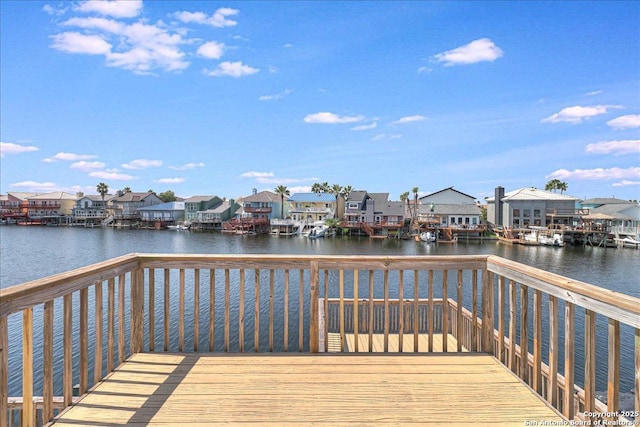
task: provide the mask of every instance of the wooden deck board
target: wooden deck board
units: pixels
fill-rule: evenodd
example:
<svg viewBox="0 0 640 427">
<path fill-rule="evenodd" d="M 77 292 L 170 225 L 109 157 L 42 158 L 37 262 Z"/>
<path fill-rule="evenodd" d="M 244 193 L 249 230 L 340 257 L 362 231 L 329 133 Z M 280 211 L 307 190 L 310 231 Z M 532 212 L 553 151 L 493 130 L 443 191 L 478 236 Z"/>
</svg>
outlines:
<svg viewBox="0 0 640 427">
<path fill-rule="evenodd" d="M 563 419 L 493 357 L 481 354 L 264 354 L 195 354 L 184 355 L 143 353 L 135 355 L 76 405 L 64 413 L 55 425 L 151 425 L 156 426 L 202 424 L 256 424 L 263 425 L 302 424 L 334 425 L 423 424 L 439 425 L 446 424 L 524 425 L 524 421 L 557 420 Z"/>
</svg>

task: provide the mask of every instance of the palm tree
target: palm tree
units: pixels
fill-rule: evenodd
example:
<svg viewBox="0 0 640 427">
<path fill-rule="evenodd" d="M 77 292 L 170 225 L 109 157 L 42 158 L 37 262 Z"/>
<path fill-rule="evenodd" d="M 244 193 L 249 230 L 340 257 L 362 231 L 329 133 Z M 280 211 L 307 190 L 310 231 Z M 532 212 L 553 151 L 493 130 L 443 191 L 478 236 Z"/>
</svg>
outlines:
<svg viewBox="0 0 640 427">
<path fill-rule="evenodd" d="M 127 193 L 132 192 L 131 188 L 127 186 L 127 188 L 126 186 L 123 190 L 124 193 Z"/>
<path fill-rule="evenodd" d="M 338 207 L 338 199 L 340 196 L 342 192 L 343 188 L 341 185 L 337 184 L 333 184 L 329 189 L 328 193 L 329 192 L 334 195 L 335 199 L 335 204 L 334 209 L 335 207 L 334 213 L 334 217 L 338 216 L 337 215 Z"/>
<path fill-rule="evenodd" d="M 561 182 L 557 185 L 557 189 L 559 189 L 561 194 L 565 191 L 567 190 L 568 184 L 565 182 Z"/>
<path fill-rule="evenodd" d="M 106 184 L 102 182 L 96 186 L 96 190 L 101 196 L 103 202 L 105 196 L 108 192 L 109 189 L 107 184 Z"/>
<path fill-rule="evenodd" d="M 565 182 L 561 181 L 558 179 L 553 179 L 549 181 L 548 181 L 545 186 L 545 190 L 548 191 L 553 190 L 554 192 L 559 189 L 561 193 L 567 190 L 568 184 Z"/>
<path fill-rule="evenodd" d="M 281 201 L 281 218 L 285 217 L 284 216 L 284 212 L 283 214 L 284 208 L 284 198 L 285 196 L 289 197 L 290 193 L 289 189 L 284 185 L 280 185 L 275 188 L 274 192 L 279 195 L 280 195 Z"/>
<path fill-rule="evenodd" d="M 414 213 L 413 217 L 412 217 L 415 224 L 417 227 L 417 218 L 419 213 L 418 206 L 418 194 L 419 190 L 418 187 L 413 187 L 412 191 L 414 195 Z"/>
<path fill-rule="evenodd" d="M 314 183 L 311 188 L 311 191 L 314 193 L 320 193 L 322 192 L 322 188 L 320 183 Z"/>
<path fill-rule="evenodd" d="M 409 217 L 410 215 L 411 217 L 411 209 L 410 205 L 407 205 L 407 201 L 409 197 L 410 192 L 405 192 L 400 195 L 400 199 L 403 203 L 403 205 L 405 208 L 405 213 L 408 208 Z"/>
<path fill-rule="evenodd" d="M 345 198 L 353 191 L 353 187 L 350 185 L 343 187 L 340 195 Z"/>
</svg>

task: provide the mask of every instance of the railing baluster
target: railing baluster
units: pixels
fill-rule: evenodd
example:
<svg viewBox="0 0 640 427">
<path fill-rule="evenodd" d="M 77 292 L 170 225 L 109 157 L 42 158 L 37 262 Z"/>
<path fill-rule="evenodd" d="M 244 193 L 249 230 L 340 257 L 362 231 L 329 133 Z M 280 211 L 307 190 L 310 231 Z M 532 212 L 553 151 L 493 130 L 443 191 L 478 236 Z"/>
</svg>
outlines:
<svg viewBox="0 0 640 427">
<path fill-rule="evenodd" d="M 94 368 L 93 383 L 94 385 L 98 383 L 102 380 L 103 364 L 103 285 L 102 281 L 96 281 L 94 288 L 94 296 L 95 300 L 94 311 L 95 309 L 94 318 Z"/>
<path fill-rule="evenodd" d="M 163 339 L 165 352 L 169 351 L 170 341 L 170 269 L 164 269 L 164 312 L 163 323 L 164 335 Z"/>
<path fill-rule="evenodd" d="M 558 299 L 554 296 L 549 296 L 549 369 L 549 381 L 547 391 L 547 399 L 555 408 L 559 408 L 558 395 L 558 380 L 557 375 L 558 371 L 559 349 L 559 320 Z"/>
<path fill-rule="evenodd" d="M 346 339 L 345 328 L 344 295 L 344 270 L 341 269 L 339 272 L 339 321 L 340 343 L 340 351 L 345 353 Z"/>
<path fill-rule="evenodd" d="M 184 343 L 185 321 L 185 269 L 181 268 L 179 271 L 179 299 L 178 340 L 178 351 L 183 353 L 184 349 Z"/>
<path fill-rule="evenodd" d="M 198 352 L 199 348 L 199 333 L 200 311 L 200 269 L 196 268 L 194 271 L 194 288 L 193 293 L 194 297 L 193 314 L 193 346 L 194 352 Z"/>
<path fill-rule="evenodd" d="M 509 320 L 509 362 L 508 367 L 512 372 L 517 373 L 516 356 L 516 286 L 515 281 L 509 280 L 509 311 L 510 315 Z"/>
<path fill-rule="evenodd" d="M 238 333 L 239 347 L 239 352 L 244 352 L 244 326 L 245 304 L 245 270 L 240 268 L 239 275 L 239 287 L 239 306 L 238 325 L 239 329 Z"/>
<path fill-rule="evenodd" d="M 357 269 L 353 271 L 353 314 L 354 324 L 353 328 L 354 338 L 354 351 L 359 353 L 359 337 L 358 339 L 359 331 L 359 310 L 358 293 L 358 271 Z"/>
<path fill-rule="evenodd" d="M 324 270 L 324 317 L 325 315 L 324 324 L 324 340 L 325 346 L 324 351 L 328 353 L 328 344 L 329 342 L 328 337 L 328 333 L 329 327 L 328 329 L 329 313 L 329 304 L 328 300 L 329 296 L 329 292 L 328 271 Z"/>
<path fill-rule="evenodd" d="M 108 303 L 107 312 L 107 373 L 111 373 L 114 369 L 115 345 L 115 278 L 109 278 L 107 282 L 107 305 Z"/>
<path fill-rule="evenodd" d="M 72 326 L 72 294 L 70 293 L 64 296 L 63 301 L 63 320 L 64 324 L 63 337 L 63 352 L 64 356 L 63 369 L 63 399 L 65 407 L 72 405 L 73 387 L 73 349 Z"/>
<path fill-rule="evenodd" d="M 302 352 L 304 349 L 304 312 L 305 314 L 304 305 L 304 270 L 300 268 L 299 273 L 299 308 L 298 312 L 299 322 L 299 329 L 298 333 L 299 339 L 299 352 Z"/>
<path fill-rule="evenodd" d="M 419 307 L 418 303 L 419 299 L 419 273 L 418 269 L 413 271 L 414 277 L 414 288 L 413 292 L 414 296 L 413 305 L 413 331 L 414 343 L 413 347 L 415 353 L 419 352 Z"/>
<path fill-rule="evenodd" d="M 149 294 L 148 301 L 149 323 L 148 333 L 149 343 L 149 351 L 151 352 L 155 351 L 155 269 L 148 269 L 148 277 L 149 285 L 148 283 Z"/>
<path fill-rule="evenodd" d="M 483 275 L 482 313 L 482 351 L 490 354 L 494 354 L 494 311 L 493 313 L 494 295 L 493 285 L 494 277 L 494 273 L 485 271 Z"/>
<path fill-rule="evenodd" d="M 443 270 L 442 273 L 442 338 L 442 352 L 448 352 L 448 344 L 449 322 L 448 290 L 448 270 Z"/>
<path fill-rule="evenodd" d="M 289 278 L 290 274 L 288 268 L 284 272 L 284 302 L 283 319 L 284 325 L 283 331 L 284 351 L 288 353 L 288 346 L 289 338 L 288 334 L 289 322 Z"/>
<path fill-rule="evenodd" d="M 609 318 L 608 325 L 608 381 L 607 392 L 607 412 L 613 413 L 619 410 L 620 396 L 619 390 L 620 386 L 620 322 Z M 615 419 L 611 418 L 612 422 Z"/>
<path fill-rule="evenodd" d="M 385 268 L 384 273 L 384 353 L 388 352 L 389 344 L 390 315 L 389 310 L 390 310 L 389 299 L 389 270 Z"/>
<path fill-rule="evenodd" d="M 230 269 L 225 269 L 225 313 L 224 336 L 224 351 L 229 353 L 230 349 Z"/>
<path fill-rule="evenodd" d="M 373 352 L 373 341 L 374 319 L 374 270 L 369 270 L 369 319 L 368 342 L 368 350 L 370 353 Z"/>
<path fill-rule="evenodd" d="M 528 301 L 528 287 L 522 284 L 520 286 L 521 299 L 520 304 L 520 364 L 519 371 L 520 378 L 522 378 L 524 382 L 530 384 L 529 380 L 528 357 L 528 335 L 529 324 L 528 322 L 529 318 Z"/>
<path fill-rule="evenodd" d="M 584 349 L 585 353 L 584 378 L 585 402 L 585 412 L 595 412 L 596 410 L 595 406 L 596 376 L 596 362 L 595 358 L 596 350 L 596 338 L 595 334 L 596 324 L 596 313 L 590 310 L 585 310 L 585 345 Z M 591 417 L 592 425 L 595 419 Z"/>
<path fill-rule="evenodd" d="M 8 345 L 8 319 L 6 315 L 1 315 L 0 318 L 0 427 L 7 427 L 7 418 L 6 414 L 9 413 L 8 404 L 8 378 L 9 374 L 8 365 L 8 354 L 9 350 Z"/>
<path fill-rule="evenodd" d="M 398 350 L 401 354 L 403 351 L 404 327 L 404 279 L 403 270 L 399 270 L 398 287 L 398 302 L 399 308 L 398 317 Z"/>
<path fill-rule="evenodd" d="M 457 351 L 462 352 L 463 328 L 463 282 L 463 271 L 458 269 L 457 286 L 457 296 L 456 315 L 457 345 Z"/>
<path fill-rule="evenodd" d="M 541 396 L 543 387 L 542 382 L 542 292 L 539 290 L 534 290 L 534 307 L 533 320 L 534 324 L 533 337 L 533 377 L 532 388 Z"/>
<path fill-rule="evenodd" d="M 269 299 L 269 346 L 268 351 L 273 353 L 274 335 L 274 324 L 275 320 L 274 315 L 274 305 L 275 283 L 274 270 L 271 268 L 269 278 L 269 290 L 270 288 Z"/>
<path fill-rule="evenodd" d="M 505 321 L 506 291 L 505 280 L 504 276 L 498 276 L 498 302 L 499 306 L 498 311 L 498 344 L 497 349 L 498 353 L 497 355 L 501 363 L 505 363 L 506 358 L 505 355 L 505 347 L 504 343 L 505 339 Z M 474 329 L 475 331 L 475 324 Z M 475 314 L 474 317 L 475 320 Z"/>
<path fill-rule="evenodd" d="M 310 267 L 310 301 L 309 306 L 310 312 L 309 316 L 310 320 L 309 334 L 309 351 L 316 354 L 319 350 L 320 333 L 319 326 L 319 315 L 318 311 L 319 307 L 319 263 L 316 261 L 312 261 Z"/>
<path fill-rule="evenodd" d="M 120 275 L 118 279 L 118 365 L 124 362 L 125 358 L 125 289 L 125 275 Z"/>
<path fill-rule="evenodd" d="M 567 419 L 573 420 L 575 415 L 574 400 L 574 367 L 575 335 L 575 325 L 574 321 L 575 313 L 575 308 L 574 303 L 566 302 L 565 307 L 565 377 L 564 400 L 564 414 Z"/>
<path fill-rule="evenodd" d="M 260 327 L 260 270 L 255 268 L 254 275 L 254 333 L 254 351 L 259 353 L 259 349 L 260 345 L 259 343 Z"/>
<path fill-rule="evenodd" d="M 428 272 L 428 309 L 427 313 L 428 321 L 428 350 L 431 354 L 434 350 L 434 322 L 435 318 L 434 309 L 434 272 L 431 268 Z"/>
<path fill-rule="evenodd" d="M 43 417 L 46 422 L 53 418 L 54 414 L 53 403 L 53 360 L 54 308 L 54 300 L 49 300 L 44 305 L 43 347 Z M 0 412 L 3 416 L 7 412 Z"/>
<path fill-rule="evenodd" d="M 22 398 L 23 396 L 22 426 L 27 427 L 35 425 L 35 411 L 33 397 L 33 308 L 31 307 L 23 310 L 22 333 Z"/>
<path fill-rule="evenodd" d="M 635 341 L 634 345 L 635 351 L 635 386 L 634 390 L 635 402 L 634 406 L 636 415 L 635 421 L 640 421 L 640 328 L 634 328 Z"/>
<path fill-rule="evenodd" d="M 86 393 L 88 386 L 88 288 L 84 288 L 80 290 L 80 320 L 79 333 L 80 337 L 79 374 L 79 395 L 81 396 Z"/>
<path fill-rule="evenodd" d="M 216 285 L 216 269 L 210 269 L 209 272 L 209 330 L 208 338 L 209 342 L 209 351 L 212 352 L 215 350 L 215 319 Z"/>
<path fill-rule="evenodd" d="M 469 351 L 478 351 L 479 347 L 478 342 L 478 289 L 478 270 L 472 270 L 472 320 L 472 347 Z"/>
</svg>

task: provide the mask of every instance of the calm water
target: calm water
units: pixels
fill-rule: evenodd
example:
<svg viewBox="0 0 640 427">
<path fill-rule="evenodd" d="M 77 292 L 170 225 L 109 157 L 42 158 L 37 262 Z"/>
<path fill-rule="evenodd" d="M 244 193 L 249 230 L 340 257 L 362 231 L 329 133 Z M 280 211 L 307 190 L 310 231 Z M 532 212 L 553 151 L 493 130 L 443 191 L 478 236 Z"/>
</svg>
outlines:
<svg viewBox="0 0 640 427">
<path fill-rule="evenodd" d="M 640 251 L 631 249 L 576 247 L 559 248 L 506 245 L 493 242 L 446 245 L 425 244 L 421 242 L 362 238 L 339 238 L 312 240 L 300 237 L 240 236 L 217 233 L 200 233 L 140 230 L 90 229 L 67 227 L 33 227 L 1 226 L 0 231 L 0 288 L 6 287 L 76 268 L 132 252 L 231 254 L 318 254 L 341 255 L 371 254 L 388 255 L 428 255 L 493 254 L 616 291 L 640 298 Z M 632 390 L 633 370 L 632 330 L 623 328 L 621 387 L 623 391 Z M 10 395 L 20 394 L 19 369 L 10 368 L 12 378 L 10 382 Z M 598 389 L 603 390 L 606 385 L 606 360 L 598 360 Z M 10 365 L 19 362 L 19 340 L 11 340 L 10 345 Z M 606 323 L 598 326 L 598 345 L 606 346 Z M 577 310 L 578 334 L 583 330 L 581 310 Z M 12 316 L 15 321 L 10 322 L 10 328 L 19 328 L 17 316 Z M 576 372 L 577 380 L 583 376 L 580 372 Z M 583 356 L 576 354 L 578 362 Z"/>
</svg>

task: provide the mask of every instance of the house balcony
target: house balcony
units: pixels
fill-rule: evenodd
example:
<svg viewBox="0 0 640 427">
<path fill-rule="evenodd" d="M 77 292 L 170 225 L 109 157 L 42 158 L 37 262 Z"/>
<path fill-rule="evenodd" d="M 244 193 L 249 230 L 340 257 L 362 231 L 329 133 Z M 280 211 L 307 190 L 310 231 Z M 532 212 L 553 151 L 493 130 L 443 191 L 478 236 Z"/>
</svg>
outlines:
<svg viewBox="0 0 640 427">
<path fill-rule="evenodd" d="M 625 425 L 640 421 L 640 299 L 610 291 L 495 256 L 352 256 L 132 254 L 0 290 L 0 427 L 7 427 L 9 419 L 27 426 L 54 421 L 62 425 L 122 425 L 222 423 L 292 424 L 407 424 L 429 421 L 435 424 L 527 425 L 533 420 L 544 425 L 568 425 L 572 422 Z M 634 378 L 635 409 L 620 411 L 620 379 Z M 596 360 L 606 362 L 606 405 L 596 395 Z M 606 344 L 596 345 L 596 315 L 605 328 Z M 621 348 L 631 352 L 635 366 L 621 365 Z"/>
<path fill-rule="evenodd" d="M 270 207 L 260 207 L 244 206 L 243 209 L 246 213 L 259 214 L 268 214 L 272 212 L 272 208 Z"/>
<path fill-rule="evenodd" d="M 316 208 L 308 207 L 302 208 L 290 207 L 289 209 L 289 213 L 292 214 L 329 214 L 333 212 L 333 208 L 326 208 L 324 207 L 320 208 Z"/>
</svg>

